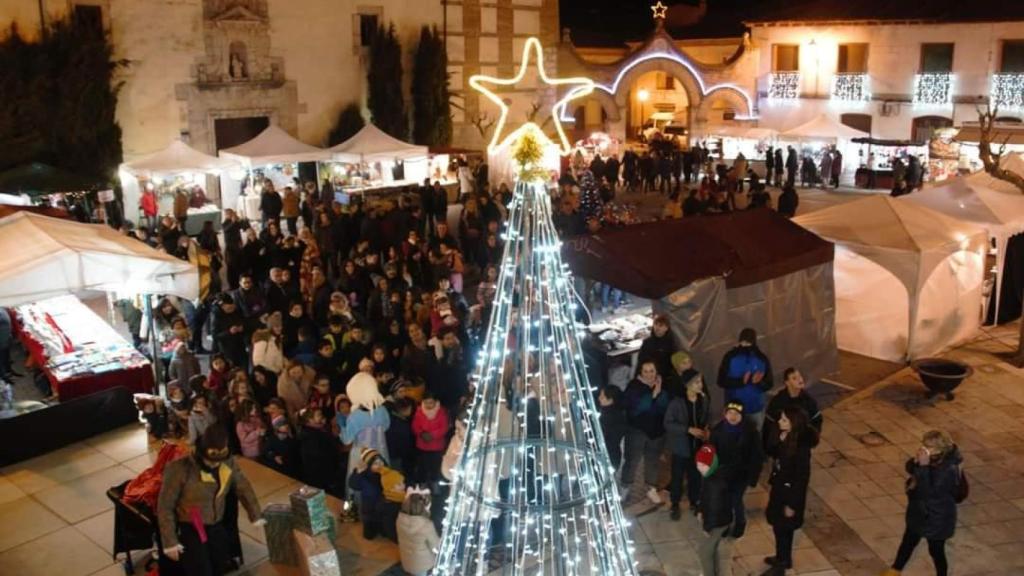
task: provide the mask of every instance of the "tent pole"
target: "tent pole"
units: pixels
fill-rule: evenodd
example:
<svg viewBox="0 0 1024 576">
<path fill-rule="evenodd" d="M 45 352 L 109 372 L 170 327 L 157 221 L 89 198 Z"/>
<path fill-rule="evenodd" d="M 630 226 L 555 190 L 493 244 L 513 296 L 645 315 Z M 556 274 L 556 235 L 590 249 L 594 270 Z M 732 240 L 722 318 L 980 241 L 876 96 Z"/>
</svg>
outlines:
<svg viewBox="0 0 1024 576">
<path fill-rule="evenodd" d="M 157 346 L 156 327 L 155 319 L 153 312 L 152 295 L 147 293 L 144 298 L 144 303 L 148 317 L 149 331 L 149 341 L 151 353 L 154 376 L 155 393 L 159 394 L 159 390 L 162 379 L 161 360 Z"/>
</svg>

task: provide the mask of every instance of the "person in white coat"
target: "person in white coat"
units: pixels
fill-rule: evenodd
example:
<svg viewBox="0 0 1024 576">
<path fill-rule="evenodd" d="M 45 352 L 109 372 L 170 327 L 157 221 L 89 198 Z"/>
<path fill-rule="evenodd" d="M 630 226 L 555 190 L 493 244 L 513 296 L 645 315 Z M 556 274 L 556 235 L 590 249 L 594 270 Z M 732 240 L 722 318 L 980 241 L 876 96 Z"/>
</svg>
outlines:
<svg viewBox="0 0 1024 576">
<path fill-rule="evenodd" d="M 436 551 L 440 540 L 431 517 L 431 498 L 429 489 L 422 487 L 408 487 L 396 524 L 402 569 L 414 576 L 426 576 L 429 570 L 434 567 L 437 555 Z"/>
</svg>

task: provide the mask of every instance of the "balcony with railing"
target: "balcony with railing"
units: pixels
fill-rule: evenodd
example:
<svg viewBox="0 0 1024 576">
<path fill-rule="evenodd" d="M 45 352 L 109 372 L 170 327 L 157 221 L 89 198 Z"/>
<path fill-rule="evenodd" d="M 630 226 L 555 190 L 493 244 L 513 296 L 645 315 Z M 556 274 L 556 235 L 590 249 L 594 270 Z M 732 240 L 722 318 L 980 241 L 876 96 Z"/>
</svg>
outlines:
<svg viewBox="0 0 1024 576">
<path fill-rule="evenodd" d="M 864 73 L 838 73 L 833 77 L 831 89 L 831 98 L 834 101 L 845 102 L 864 102 L 871 99 L 870 84 L 869 74 Z"/>
<path fill-rule="evenodd" d="M 923 73 L 915 75 L 912 98 L 915 105 L 931 105 L 938 106 L 951 104 L 953 100 L 954 75 L 950 73 Z"/>
<path fill-rule="evenodd" d="M 768 98 L 771 100 L 794 100 L 800 98 L 800 88 L 801 76 L 799 72 L 776 72 L 770 74 L 768 78 Z"/>
<path fill-rule="evenodd" d="M 990 98 L 992 106 L 996 107 L 1000 110 L 1020 109 L 1024 109 L 1024 73 L 1000 73 L 992 75 L 991 90 Z"/>
</svg>

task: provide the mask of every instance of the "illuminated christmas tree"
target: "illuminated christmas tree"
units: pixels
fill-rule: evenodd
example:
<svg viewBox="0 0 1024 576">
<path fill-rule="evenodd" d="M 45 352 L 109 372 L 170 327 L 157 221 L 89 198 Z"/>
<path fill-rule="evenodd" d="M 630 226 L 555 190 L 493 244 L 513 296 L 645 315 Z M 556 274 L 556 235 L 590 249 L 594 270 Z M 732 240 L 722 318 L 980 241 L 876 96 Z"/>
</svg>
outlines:
<svg viewBox="0 0 1024 576">
<path fill-rule="evenodd" d="M 551 203 L 545 184 L 550 177 L 540 165 L 545 146 L 554 145 L 535 124 L 526 124 L 503 141 L 512 143 L 512 157 L 519 171 L 504 233 L 505 247 L 489 328 L 476 371 L 476 392 L 469 413 L 463 451 L 454 473 L 435 574 L 450 576 L 494 574 L 509 575 L 634 575 L 633 549 L 600 429 L 593 389 L 588 382 L 574 316 L 574 298 L 571 279 L 560 257 L 558 236 L 552 223 Z M 532 48 L 540 61 L 540 45 L 531 39 L 522 60 L 525 69 Z M 567 144 L 556 119 L 568 96 L 555 105 L 556 126 L 565 151 Z M 499 140 L 507 109 L 504 105 L 493 144 Z M 470 82 L 480 90 L 483 82 L 501 83 L 476 76 Z"/>
</svg>

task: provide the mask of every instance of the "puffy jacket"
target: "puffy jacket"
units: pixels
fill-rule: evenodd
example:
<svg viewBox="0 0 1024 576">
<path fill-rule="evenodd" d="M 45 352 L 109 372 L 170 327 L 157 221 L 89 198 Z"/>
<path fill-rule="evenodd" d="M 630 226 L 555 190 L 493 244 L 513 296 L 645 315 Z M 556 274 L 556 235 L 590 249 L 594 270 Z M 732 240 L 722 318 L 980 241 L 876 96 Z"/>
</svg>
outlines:
<svg viewBox="0 0 1024 576">
<path fill-rule="evenodd" d="M 664 425 L 666 432 L 666 443 L 672 454 L 682 457 L 689 457 L 694 453 L 698 440 L 688 433 L 690 427 L 703 428 L 707 426 L 709 419 L 709 402 L 706 396 L 700 395 L 692 406 L 685 396 L 674 398 L 669 404 L 664 419 Z"/>
<path fill-rule="evenodd" d="M 764 408 L 764 393 L 773 387 L 773 380 L 771 363 L 765 354 L 756 346 L 737 346 L 728 352 L 723 358 L 719 368 L 718 385 L 726 390 L 726 401 L 737 401 L 744 405 L 744 414 L 753 414 L 760 413 Z M 748 372 L 752 375 L 758 372 L 764 373 L 763 379 L 757 384 L 750 380 L 744 384 L 744 377 Z"/>
<path fill-rule="evenodd" d="M 796 529 L 802 526 L 806 504 L 806 498 L 811 471 L 811 449 L 818 444 L 818 434 L 810 428 L 803 436 L 792 452 L 785 450 L 778 433 L 766 444 L 766 453 L 774 459 L 770 479 L 770 489 L 769 500 L 766 510 L 766 519 L 772 526 Z M 792 509 L 795 514 L 791 517 L 785 517 L 785 507 Z"/>
<path fill-rule="evenodd" d="M 412 421 L 412 429 L 417 449 L 424 452 L 443 452 L 446 447 L 446 435 L 449 427 L 447 411 L 440 405 L 434 417 L 431 420 L 421 408 L 417 409 Z M 424 440 L 421 435 L 426 432 L 431 435 L 431 440 Z"/>
<path fill-rule="evenodd" d="M 752 487 L 756 485 L 763 463 L 763 454 L 760 435 L 753 423 L 748 420 L 743 420 L 737 427 L 731 426 L 727 421 L 722 420 L 712 429 L 709 441 L 716 448 L 719 464 L 718 474 L 722 475 L 733 485 L 744 483 Z"/>
<path fill-rule="evenodd" d="M 669 395 L 663 388 L 657 397 L 653 397 L 653 389 L 637 379 L 633 379 L 628 385 L 625 391 L 623 403 L 626 410 L 629 427 L 644 431 L 649 438 L 660 438 L 665 434 L 664 417 L 670 400 Z"/>
<path fill-rule="evenodd" d="M 414 516 L 403 513 L 399 513 L 396 524 L 402 569 L 411 574 L 425 573 L 434 567 L 436 555 L 432 550 L 439 545 L 439 537 L 435 527 L 430 518 L 422 516 Z"/>
<path fill-rule="evenodd" d="M 961 477 L 960 465 L 963 459 L 955 447 L 952 452 L 936 463 L 926 466 L 920 466 L 912 459 L 907 462 L 906 468 L 910 476 L 908 483 L 908 504 L 906 514 L 906 528 L 929 540 L 944 540 L 953 537 L 957 520 L 957 507 L 955 499 Z"/>
<path fill-rule="evenodd" d="M 729 488 L 729 481 L 719 470 L 702 479 L 699 506 L 699 510 L 701 514 L 702 526 L 705 532 L 709 532 L 715 529 L 732 524 L 733 517 L 732 493 Z"/>
</svg>

